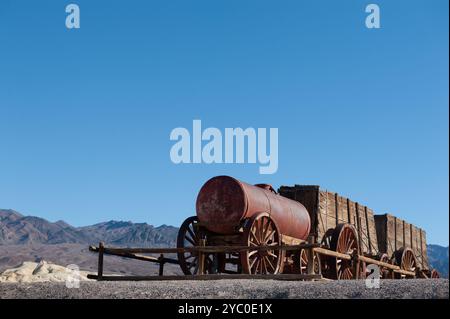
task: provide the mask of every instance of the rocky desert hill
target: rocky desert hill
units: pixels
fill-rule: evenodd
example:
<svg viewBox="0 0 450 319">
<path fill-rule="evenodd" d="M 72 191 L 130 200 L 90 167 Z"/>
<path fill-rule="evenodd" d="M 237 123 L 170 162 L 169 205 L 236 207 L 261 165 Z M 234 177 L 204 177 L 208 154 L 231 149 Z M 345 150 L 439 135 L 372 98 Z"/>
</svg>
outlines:
<svg viewBox="0 0 450 319">
<path fill-rule="evenodd" d="M 42 218 L 31 216 L 25 216 L 13 210 L 5 210 L 0 209 L 0 245 L 44 244 L 64 244 L 68 243 L 93 244 L 103 241 L 109 245 L 124 246 L 174 246 L 178 229 L 175 227 L 164 225 L 157 227 L 144 223 L 136 223 L 121 221 L 110 221 L 84 227 L 74 227 L 62 221 L 50 222 Z"/>
<path fill-rule="evenodd" d="M 0 209 L 0 272 L 17 266 L 26 261 L 37 262 L 44 260 L 60 265 L 77 264 L 81 269 L 95 271 L 97 263 L 97 255 L 88 251 L 88 245 L 97 245 L 100 241 L 104 241 L 106 245 L 121 247 L 175 247 L 178 228 L 165 225 L 157 227 L 144 223 L 134 223 L 127 221 L 110 221 L 84 227 L 74 227 L 62 221 L 50 222 L 42 218 L 31 216 L 25 216 L 13 210 Z M 157 273 L 157 265 L 140 261 L 125 259 L 118 257 L 106 257 L 105 262 L 105 271 L 113 273 L 124 273 L 138 275 L 149 275 Z M 172 265 L 166 265 L 165 270 L 167 274 L 179 273 L 179 267 Z"/>
<path fill-rule="evenodd" d="M 17 267 L 0 272 L 0 283 L 4 282 L 7 283 L 14 283 L 45 282 L 65 282 L 72 279 L 80 281 L 85 281 L 89 280 L 87 277 L 88 272 L 77 270 L 54 264 L 49 263 L 45 261 L 38 262 L 24 262 Z"/>
</svg>

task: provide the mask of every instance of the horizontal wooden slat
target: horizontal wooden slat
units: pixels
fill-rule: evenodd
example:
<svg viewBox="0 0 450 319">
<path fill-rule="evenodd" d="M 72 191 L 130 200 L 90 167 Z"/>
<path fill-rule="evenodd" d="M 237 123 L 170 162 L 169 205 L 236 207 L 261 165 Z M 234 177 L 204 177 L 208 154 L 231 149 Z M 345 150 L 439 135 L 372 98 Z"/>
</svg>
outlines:
<svg viewBox="0 0 450 319">
<path fill-rule="evenodd" d="M 314 251 L 320 254 L 343 259 L 347 260 L 351 260 L 352 258 L 353 257 L 347 254 L 344 254 L 327 249 L 318 247 L 320 248 L 314 248 Z"/>
<path fill-rule="evenodd" d="M 318 244 L 311 244 L 303 243 L 305 244 L 293 245 L 269 246 L 248 247 L 250 246 L 206 246 L 200 247 L 200 246 L 180 248 L 120 248 L 104 247 L 104 254 L 110 253 L 109 254 L 129 253 L 133 254 L 140 253 L 172 253 L 195 252 L 215 253 L 226 252 L 255 251 L 263 251 L 279 249 L 288 250 L 298 250 L 317 247 L 320 245 Z M 94 252 L 98 252 L 98 247 L 90 246 L 89 250 Z"/>
<path fill-rule="evenodd" d="M 363 256 L 358 256 L 359 261 L 363 261 L 369 264 L 375 264 L 389 269 L 396 270 L 400 269 L 400 267 L 395 265 L 390 264 L 383 262 L 370 258 Z"/>
<path fill-rule="evenodd" d="M 101 280 L 104 281 L 165 281 L 169 280 L 173 281 L 200 280 L 219 280 L 228 279 L 232 280 L 247 279 L 255 279 L 286 280 L 290 281 L 303 280 L 311 280 L 320 279 L 323 277 L 319 274 L 314 274 L 310 275 L 306 274 L 264 274 L 266 275 L 258 274 L 210 274 L 206 275 L 182 275 L 178 276 L 174 275 L 160 276 L 102 276 Z M 98 276 L 93 274 L 89 274 L 86 276 L 90 279 L 98 279 Z"/>
</svg>

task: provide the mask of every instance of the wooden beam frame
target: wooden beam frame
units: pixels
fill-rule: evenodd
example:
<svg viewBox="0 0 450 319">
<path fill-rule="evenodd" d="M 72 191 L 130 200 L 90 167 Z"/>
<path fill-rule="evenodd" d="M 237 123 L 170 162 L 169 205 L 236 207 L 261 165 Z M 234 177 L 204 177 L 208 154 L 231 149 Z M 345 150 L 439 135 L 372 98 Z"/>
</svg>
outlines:
<svg viewBox="0 0 450 319">
<path fill-rule="evenodd" d="M 322 279 L 322 275 L 318 274 L 311 275 L 305 274 L 234 274 L 206 274 L 202 275 L 183 275 L 175 276 L 177 275 L 163 276 L 120 276 L 122 275 L 114 276 L 103 276 L 102 279 L 104 281 L 157 281 L 174 280 L 178 281 L 201 280 L 218 280 L 229 279 L 233 280 L 246 279 L 254 279 L 287 280 L 313 280 Z M 88 277 L 90 279 L 97 279 L 98 281 L 98 276 L 89 274 Z"/>
</svg>

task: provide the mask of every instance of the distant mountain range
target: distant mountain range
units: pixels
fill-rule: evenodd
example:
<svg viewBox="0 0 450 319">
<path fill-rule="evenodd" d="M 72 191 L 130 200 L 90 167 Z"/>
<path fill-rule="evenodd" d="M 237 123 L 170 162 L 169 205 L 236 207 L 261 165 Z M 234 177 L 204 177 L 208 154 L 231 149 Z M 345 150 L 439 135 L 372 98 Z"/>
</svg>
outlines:
<svg viewBox="0 0 450 319">
<path fill-rule="evenodd" d="M 0 245 L 54 244 L 98 244 L 99 241 L 104 241 L 107 245 L 126 246 L 175 246 L 178 227 L 164 225 L 157 227 L 144 223 L 136 223 L 120 221 L 110 221 L 83 227 L 74 227 L 62 221 L 50 222 L 42 218 L 31 216 L 25 216 L 13 210 L 0 210 Z"/>
<path fill-rule="evenodd" d="M 24 258 L 31 256 L 38 260 L 40 256 L 34 252 L 38 246 L 43 256 L 51 256 L 50 260 L 55 259 L 49 251 L 53 251 L 48 245 L 55 245 L 55 252 L 69 262 L 73 251 L 79 252 L 81 248 L 92 244 L 96 245 L 101 241 L 108 245 L 114 246 L 137 247 L 175 247 L 178 227 L 164 225 L 157 227 L 144 223 L 136 223 L 121 221 L 110 221 L 83 227 L 74 227 L 63 221 L 50 222 L 42 218 L 31 216 L 25 216 L 13 210 L 0 209 L 0 252 L 11 251 L 6 248 L 14 246 L 14 250 L 21 250 Z M 436 268 L 442 276 L 448 278 L 449 260 L 449 247 L 444 247 L 437 245 L 428 245 L 428 254 L 431 268 Z M 4 264 L 12 265 L 16 259 L 2 257 L 0 253 L 0 270 L 4 258 Z M 58 251 L 67 251 L 66 255 Z M 22 245 L 28 248 L 21 249 Z M 31 245 L 36 248 L 30 249 Z"/>
<path fill-rule="evenodd" d="M 447 278 L 448 278 L 449 268 L 449 246 L 445 247 L 431 244 L 432 245 L 427 245 L 427 249 L 429 260 L 431 267 L 437 269 L 441 276 Z"/>
</svg>

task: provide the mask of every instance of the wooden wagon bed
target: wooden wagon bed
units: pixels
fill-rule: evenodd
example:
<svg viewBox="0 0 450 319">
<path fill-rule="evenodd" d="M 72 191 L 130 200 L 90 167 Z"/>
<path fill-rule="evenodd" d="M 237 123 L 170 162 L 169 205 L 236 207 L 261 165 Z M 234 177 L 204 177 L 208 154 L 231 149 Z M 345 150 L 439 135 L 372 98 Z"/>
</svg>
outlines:
<svg viewBox="0 0 450 319">
<path fill-rule="evenodd" d="M 372 209 L 366 206 L 339 195 L 338 193 L 327 191 L 315 185 L 297 185 L 293 186 L 281 186 L 278 191 L 281 195 L 300 202 L 306 207 L 310 215 L 312 225 L 310 234 L 320 243 L 326 246 L 329 235 L 339 223 L 349 223 L 356 228 L 359 239 L 359 246 L 363 255 L 374 257 L 387 254 L 391 259 L 395 252 L 403 248 L 409 248 L 413 250 L 418 266 L 424 270 L 428 270 L 429 266 L 426 248 L 426 235 L 425 231 L 407 222 L 389 214 L 375 215 Z"/>
<path fill-rule="evenodd" d="M 417 227 L 416 226 L 389 214 L 385 214 L 383 215 L 375 215 L 375 221 L 377 230 L 378 244 L 380 251 L 389 255 L 392 256 L 395 252 L 403 247 L 412 249 L 416 257 L 419 267 L 424 270 L 429 270 L 429 264 L 427 255 L 426 240 L 426 234 L 424 230 Z"/>
</svg>

